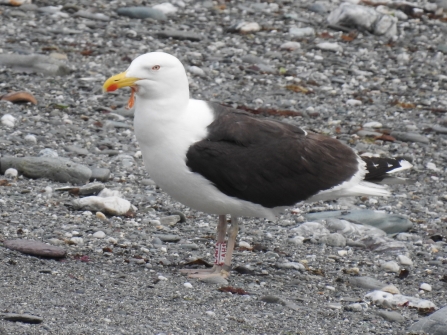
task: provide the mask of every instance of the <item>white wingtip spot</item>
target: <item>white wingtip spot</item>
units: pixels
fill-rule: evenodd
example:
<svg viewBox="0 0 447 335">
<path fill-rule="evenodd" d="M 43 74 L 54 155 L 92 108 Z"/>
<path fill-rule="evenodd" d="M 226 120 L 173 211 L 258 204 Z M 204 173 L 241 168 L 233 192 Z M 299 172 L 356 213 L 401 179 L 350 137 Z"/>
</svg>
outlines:
<svg viewBox="0 0 447 335">
<path fill-rule="evenodd" d="M 406 160 L 401 160 L 399 161 L 400 167 L 397 168 L 389 171 L 387 172 L 388 174 L 406 170 L 410 169 L 414 166 L 411 163 Z"/>
</svg>

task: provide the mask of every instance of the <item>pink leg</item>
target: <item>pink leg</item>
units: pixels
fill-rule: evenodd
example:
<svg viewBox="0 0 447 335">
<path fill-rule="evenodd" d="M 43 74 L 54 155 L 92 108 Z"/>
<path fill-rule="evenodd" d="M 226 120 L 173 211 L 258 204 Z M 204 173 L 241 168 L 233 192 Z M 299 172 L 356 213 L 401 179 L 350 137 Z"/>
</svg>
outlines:
<svg viewBox="0 0 447 335">
<path fill-rule="evenodd" d="M 189 274 L 189 277 L 196 278 L 207 278 L 215 276 L 220 276 L 224 278 L 228 278 L 230 274 L 232 257 L 239 228 L 239 219 L 236 217 L 231 219 L 231 225 L 230 229 L 228 243 L 225 252 L 221 249 L 219 249 L 219 241 L 216 249 L 216 262 L 218 263 L 215 267 L 213 272 L 207 273 L 203 273 Z"/>
<path fill-rule="evenodd" d="M 217 238 L 215 252 L 215 257 L 214 266 L 210 269 L 181 269 L 180 271 L 181 273 L 196 274 L 207 273 L 205 274 L 216 273 L 220 273 L 222 266 L 223 262 L 219 261 L 226 256 L 221 252 L 226 249 L 226 244 L 225 240 L 227 225 L 226 215 L 219 215 L 219 220 L 216 231 Z"/>
</svg>

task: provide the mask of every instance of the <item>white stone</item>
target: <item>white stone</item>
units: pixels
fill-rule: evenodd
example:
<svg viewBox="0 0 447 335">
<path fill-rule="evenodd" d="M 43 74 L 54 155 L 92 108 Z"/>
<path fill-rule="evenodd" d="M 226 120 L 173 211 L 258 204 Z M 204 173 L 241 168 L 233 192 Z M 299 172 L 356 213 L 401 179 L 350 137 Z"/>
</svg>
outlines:
<svg viewBox="0 0 447 335">
<path fill-rule="evenodd" d="M 189 288 L 193 288 L 192 284 L 188 282 L 186 282 L 182 285 L 184 285 L 184 287 Z"/>
<path fill-rule="evenodd" d="M 329 51 L 337 52 L 341 52 L 343 51 L 343 47 L 337 43 L 335 42 L 321 42 L 316 45 L 316 47 L 322 50 Z"/>
<path fill-rule="evenodd" d="M 278 262 L 277 267 L 282 268 L 289 269 L 293 269 L 301 271 L 304 271 L 305 269 L 304 265 L 300 263 L 296 262 L 286 262 L 284 263 L 279 263 Z"/>
<path fill-rule="evenodd" d="M 14 127 L 16 120 L 17 119 L 10 114 L 6 114 L 1 117 L 1 123 L 6 126 L 11 128 Z"/>
<path fill-rule="evenodd" d="M 178 11 L 177 7 L 176 7 L 170 3 L 169 3 L 165 2 L 167 3 L 162 3 L 154 6 L 151 8 L 156 9 L 162 12 L 166 15 L 168 15 L 176 13 Z"/>
<path fill-rule="evenodd" d="M 98 231 L 94 233 L 93 236 L 94 237 L 100 239 L 101 239 L 105 238 L 106 234 L 102 231 Z"/>
<path fill-rule="evenodd" d="M 400 271 L 400 267 L 397 262 L 393 261 L 389 261 L 381 264 L 382 269 L 383 269 L 388 272 L 398 273 Z"/>
<path fill-rule="evenodd" d="M 250 33 L 257 32 L 261 30 L 261 26 L 258 23 L 254 22 L 245 22 L 237 26 L 237 29 L 242 33 Z"/>
<path fill-rule="evenodd" d="M 114 196 L 110 197 L 92 196 L 74 200 L 73 203 L 74 206 L 80 209 L 84 209 L 92 211 L 100 211 L 112 215 L 123 215 L 129 212 L 134 210 L 134 208 L 128 200 Z"/>
<path fill-rule="evenodd" d="M 291 51 L 296 50 L 301 48 L 301 44 L 297 42 L 291 41 L 283 43 L 280 47 L 281 50 L 286 50 Z"/>
<path fill-rule="evenodd" d="M 299 27 L 291 27 L 289 30 L 289 34 L 293 36 L 298 37 L 315 36 L 315 29 L 311 27 L 297 28 Z"/>
<path fill-rule="evenodd" d="M 364 124 L 363 125 L 364 128 L 380 128 L 382 127 L 382 123 L 374 121 L 370 122 L 368 122 Z"/>
<path fill-rule="evenodd" d="M 167 278 L 161 275 L 159 275 L 158 278 L 160 280 L 165 281 L 169 280 Z"/>
<path fill-rule="evenodd" d="M 212 317 L 215 317 L 215 313 L 212 311 L 207 311 L 205 312 L 208 316 Z"/>
<path fill-rule="evenodd" d="M 18 171 L 16 169 L 12 168 L 8 168 L 5 172 L 4 174 L 6 178 L 12 180 L 17 179 L 18 175 Z"/>
<path fill-rule="evenodd" d="M 109 243 L 116 244 L 118 242 L 117 239 L 113 238 L 114 237 L 110 237 L 108 238 L 107 239 L 108 244 Z"/>
<path fill-rule="evenodd" d="M 346 250 L 338 250 L 338 252 L 337 252 L 339 256 L 343 256 L 342 257 L 347 255 L 348 253 L 348 251 Z"/>
<path fill-rule="evenodd" d="M 245 248 L 250 249 L 251 247 L 249 243 L 245 241 L 240 241 L 239 243 L 239 247 L 241 247 Z"/>
<path fill-rule="evenodd" d="M 346 102 L 347 105 L 352 106 L 357 106 L 362 105 L 362 101 L 354 99 L 348 99 Z"/>
<path fill-rule="evenodd" d="M 441 169 L 437 168 L 435 164 L 431 162 L 428 162 L 426 165 L 427 168 L 433 171 L 439 172 L 440 170 Z"/>
<path fill-rule="evenodd" d="M 84 243 L 83 238 L 79 237 L 73 237 L 69 240 L 72 242 L 77 245 L 83 245 Z"/>
<path fill-rule="evenodd" d="M 420 285 L 420 289 L 427 292 L 431 292 L 432 290 L 431 284 L 430 286 L 428 283 L 423 283 Z"/>
<path fill-rule="evenodd" d="M 413 266 L 413 261 L 408 257 L 404 255 L 398 255 L 398 259 L 400 263 L 400 264 L 408 266 Z"/>
<path fill-rule="evenodd" d="M 36 136 L 32 135 L 33 134 L 29 134 L 27 135 L 26 135 L 24 139 L 25 139 L 26 142 L 36 144 L 37 142 L 37 140 Z"/>
<path fill-rule="evenodd" d="M 203 77 L 207 76 L 206 75 L 205 71 L 202 69 L 196 66 L 190 66 L 189 68 L 188 66 L 188 71 L 193 74 L 196 75 Z"/>
</svg>

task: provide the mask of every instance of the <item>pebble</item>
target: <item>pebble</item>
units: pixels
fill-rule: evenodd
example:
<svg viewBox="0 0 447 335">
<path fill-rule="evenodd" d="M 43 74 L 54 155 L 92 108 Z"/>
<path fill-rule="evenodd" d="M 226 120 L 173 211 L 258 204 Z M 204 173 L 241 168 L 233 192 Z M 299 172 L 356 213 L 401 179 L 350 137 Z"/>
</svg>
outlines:
<svg viewBox="0 0 447 335">
<path fill-rule="evenodd" d="M 359 312 L 363 311 L 363 308 L 361 304 L 359 303 L 356 303 L 348 305 L 345 307 L 346 310 L 355 312 Z"/>
<path fill-rule="evenodd" d="M 63 62 L 55 59 L 48 56 L 36 54 L 22 55 L 24 54 L 0 54 L 0 65 L 13 68 L 19 69 L 21 70 L 26 69 L 27 72 L 31 72 L 42 73 L 49 76 L 59 76 L 68 75 L 72 70 Z"/>
<path fill-rule="evenodd" d="M 383 127 L 382 123 L 374 121 L 369 122 L 365 123 L 363 125 L 364 128 L 381 128 Z"/>
<path fill-rule="evenodd" d="M 92 236 L 95 238 L 101 239 L 105 238 L 106 234 L 102 231 L 99 231 L 95 232 Z"/>
<path fill-rule="evenodd" d="M 327 51 L 337 52 L 341 52 L 343 51 L 343 47 L 336 42 L 321 42 L 316 45 L 316 47 L 319 49 Z M 352 98 L 351 100 L 353 100 Z"/>
<path fill-rule="evenodd" d="M 280 47 L 280 49 L 283 50 L 293 51 L 301 48 L 301 44 L 297 42 L 291 41 L 283 43 Z"/>
<path fill-rule="evenodd" d="M 152 237 L 157 238 L 163 242 L 177 242 L 181 240 L 181 237 L 177 235 L 171 234 L 156 234 Z"/>
<path fill-rule="evenodd" d="M 377 311 L 377 315 L 390 322 L 404 322 L 405 320 L 405 319 L 400 313 L 393 311 Z"/>
<path fill-rule="evenodd" d="M 277 263 L 276 265 L 278 268 L 293 269 L 300 271 L 305 271 L 305 268 L 303 264 L 296 262 L 287 262 L 283 263 Z"/>
<path fill-rule="evenodd" d="M 109 180 L 110 178 L 110 173 L 111 175 L 110 169 L 104 168 L 91 168 L 91 172 L 90 181 L 98 181 L 105 182 Z"/>
<path fill-rule="evenodd" d="M 169 216 L 168 216 L 160 218 L 160 224 L 162 225 L 166 225 L 171 226 L 177 224 L 180 220 L 180 216 L 178 215 L 171 215 Z"/>
<path fill-rule="evenodd" d="M 350 277 L 349 279 L 349 283 L 354 286 L 366 289 L 380 289 L 386 286 L 386 284 L 374 278 L 365 276 L 363 277 Z"/>
<path fill-rule="evenodd" d="M 28 314 L 5 313 L 4 313 L 0 316 L 5 320 L 15 322 L 20 322 L 32 324 L 39 324 L 43 322 L 43 318 L 42 317 Z"/>
<path fill-rule="evenodd" d="M 39 157 L 46 157 L 53 158 L 58 157 L 58 153 L 52 149 L 46 148 L 39 151 Z"/>
<path fill-rule="evenodd" d="M 307 37 L 311 37 L 315 36 L 315 29 L 311 27 L 297 28 L 299 27 L 291 27 L 289 30 L 289 34 L 295 37 L 300 38 Z"/>
<path fill-rule="evenodd" d="M 321 241 L 319 242 L 324 243 L 330 246 L 337 247 L 345 247 L 346 245 L 346 239 L 342 234 L 336 233 L 331 233 L 331 234 L 324 236 L 319 240 Z"/>
<path fill-rule="evenodd" d="M 406 142 L 417 142 L 427 144 L 431 143 L 430 142 L 428 138 L 422 135 L 415 133 L 392 131 L 390 135 L 398 140 Z"/>
<path fill-rule="evenodd" d="M 83 10 L 80 10 L 73 14 L 74 17 L 81 17 L 93 20 L 108 21 L 110 21 L 110 17 L 102 13 L 95 13 Z"/>
<path fill-rule="evenodd" d="M 91 175 L 91 170 L 86 166 L 76 163 L 64 158 L 54 157 L 56 158 L 44 157 L 0 157 L 0 169 L 3 174 L 8 168 L 15 168 L 23 175 L 30 178 L 46 178 L 63 183 L 84 184 L 88 181 Z"/>
<path fill-rule="evenodd" d="M 10 114 L 4 114 L 1 118 L 1 122 L 3 126 L 9 127 L 11 128 L 15 126 L 16 118 Z"/>
<path fill-rule="evenodd" d="M 393 261 L 389 261 L 381 264 L 382 270 L 383 268 L 386 272 L 390 272 L 397 273 L 400 271 L 400 266 L 396 263 L 398 262 Z"/>
<path fill-rule="evenodd" d="M 201 282 L 209 284 L 227 285 L 228 285 L 228 281 L 224 278 L 221 276 L 211 276 L 213 277 L 208 277 L 200 279 Z"/>
<path fill-rule="evenodd" d="M 253 33 L 257 32 L 261 30 L 261 26 L 256 22 L 242 22 L 233 27 L 229 29 L 236 31 L 237 31 L 243 34 Z"/>
<path fill-rule="evenodd" d="M 31 240 L 15 239 L 17 240 L 6 240 L 3 242 L 3 246 L 9 249 L 18 251 L 22 253 L 31 255 L 36 256 L 54 258 L 61 258 L 66 256 L 66 250 L 62 248 L 37 241 Z"/>
<path fill-rule="evenodd" d="M 211 311 L 207 311 L 205 312 L 208 316 L 213 317 L 217 316 L 216 315 L 215 312 Z"/>
<path fill-rule="evenodd" d="M 178 8 L 170 3 L 165 2 L 157 5 L 154 5 L 152 8 L 160 11 L 167 15 L 175 14 L 178 10 Z"/>
<path fill-rule="evenodd" d="M 417 322 L 410 326 L 408 330 L 412 333 L 419 333 L 421 332 L 425 334 L 442 335 L 447 335 L 447 306 L 446 306 L 433 313 L 428 316 L 421 319 Z"/>
<path fill-rule="evenodd" d="M 7 179 L 12 180 L 16 180 L 18 176 L 18 171 L 16 169 L 12 168 L 8 168 L 5 172 L 4 170 L 4 175 Z"/>
<path fill-rule="evenodd" d="M 156 33 L 157 36 L 161 38 L 171 38 L 179 40 L 183 40 L 198 41 L 202 40 L 202 35 L 195 33 L 186 31 L 168 30 L 163 30 L 165 31 L 160 31 Z"/>
<path fill-rule="evenodd" d="M 424 291 L 429 292 L 433 291 L 432 290 L 432 289 L 431 285 L 430 285 L 426 283 L 422 283 L 419 288 Z"/>
<path fill-rule="evenodd" d="M 156 20 L 165 21 L 167 18 L 165 14 L 161 10 L 153 8 L 145 7 L 124 7 L 117 9 L 117 14 L 120 15 L 138 19 L 144 19 L 148 18 Z"/>
<path fill-rule="evenodd" d="M 401 265 L 408 266 L 412 267 L 413 265 L 413 261 L 408 257 L 404 255 L 398 255 L 398 259 Z"/>
<path fill-rule="evenodd" d="M 184 287 L 189 288 L 193 288 L 192 284 L 188 282 L 186 282 L 182 285 L 184 285 Z"/>
<path fill-rule="evenodd" d="M 72 205 L 75 209 L 80 210 L 87 210 L 97 212 L 97 211 L 105 213 L 110 215 L 114 215 L 118 216 L 127 214 L 136 210 L 128 200 L 115 196 L 108 197 L 96 196 L 91 196 L 78 199 L 72 200 Z"/>
<path fill-rule="evenodd" d="M 70 241 L 77 245 L 83 245 L 84 243 L 84 241 L 82 237 L 72 237 L 71 236 Z"/>
</svg>

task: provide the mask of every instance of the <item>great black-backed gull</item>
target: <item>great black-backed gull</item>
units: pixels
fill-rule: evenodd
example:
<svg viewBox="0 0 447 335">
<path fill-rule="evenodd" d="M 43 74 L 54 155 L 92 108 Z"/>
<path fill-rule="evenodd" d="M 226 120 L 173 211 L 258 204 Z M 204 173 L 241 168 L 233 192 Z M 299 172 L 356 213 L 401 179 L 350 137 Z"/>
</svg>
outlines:
<svg viewBox="0 0 447 335">
<path fill-rule="evenodd" d="M 239 217 L 246 216 L 265 218 L 274 221 L 276 216 L 286 208 L 304 201 L 308 202 L 335 199 L 348 196 L 386 196 L 390 193 L 385 187 L 365 181 L 370 177 L 376 179 L 388 173 L 410 168 L 411 164 L 401 159 L 360 158 L 352 149 L 335 139 L 306 131 L 296 126 L 272 120 L 257 118 L 243 111 L 204 101 L 190 99 L 188 79 L 182 63 L 174 56 L 161 52 L 152 52 L 137 57 L 126 71 L 110 78 L 104 84 L 103 89 L 108 92 L 124 87 L 132 87 L 131 105 L 135 102 L 134 128 L 147 171 L 156 183 L 173 198 L 194 209 L 219 216 L 214 268 L 206 271 L 190 270 L 190 277 L 228 276 L 239 225 Z M 231 226 L 226 244 L 227 222 L 226 215 L 231 215 Z"/>
</svg>

